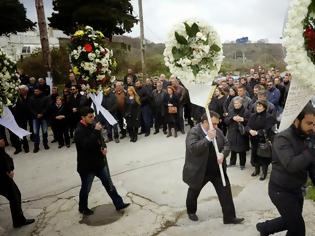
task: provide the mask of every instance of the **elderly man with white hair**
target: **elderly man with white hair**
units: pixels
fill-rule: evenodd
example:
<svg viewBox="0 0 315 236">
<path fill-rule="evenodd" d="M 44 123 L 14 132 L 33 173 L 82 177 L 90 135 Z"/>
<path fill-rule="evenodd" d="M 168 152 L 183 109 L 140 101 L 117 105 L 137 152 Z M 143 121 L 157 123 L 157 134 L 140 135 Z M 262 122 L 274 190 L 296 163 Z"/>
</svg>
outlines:
<svg viewBox="0 0 315 236">
<path fill-rule="evenodd" d="M 159 78 L 159 80 L 162 84 L 163 89 L 166 90 L 168 85 L 169 85 L 169 83 L 166 78 L 165 74 L 161 74 Z"/>
</svg>

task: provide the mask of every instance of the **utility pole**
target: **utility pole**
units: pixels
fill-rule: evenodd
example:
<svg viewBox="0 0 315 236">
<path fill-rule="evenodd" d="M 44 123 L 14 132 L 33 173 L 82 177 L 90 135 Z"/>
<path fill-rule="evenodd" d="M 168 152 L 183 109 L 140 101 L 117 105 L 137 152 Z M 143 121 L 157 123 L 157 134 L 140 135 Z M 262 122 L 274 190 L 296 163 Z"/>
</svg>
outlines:
<svg viewBox="0 0 315 236">
<path fill-rule="evenodd" d="M 38 21 L 38 25 L 40 34 L 40 38 L 42 50 L 43 60 L 45 67 L 47 71 L 47 77 L 50 78 L 51 76 L 51 56 L 50 54 L 48 36 L 47 27 L 44 9 L 43 0 L 35 0 L 35 4 L 37 13 Z"/>
<path fill-rule="evenodd" d="M 144 32 L 144 26 L 143 15 L 142 0 L 138 0 L 139 9 L 140 31 L 140 41 L 141 57 L 142 71 L 144 77 L 145 71 L 145 49 Z"/>
</svg>

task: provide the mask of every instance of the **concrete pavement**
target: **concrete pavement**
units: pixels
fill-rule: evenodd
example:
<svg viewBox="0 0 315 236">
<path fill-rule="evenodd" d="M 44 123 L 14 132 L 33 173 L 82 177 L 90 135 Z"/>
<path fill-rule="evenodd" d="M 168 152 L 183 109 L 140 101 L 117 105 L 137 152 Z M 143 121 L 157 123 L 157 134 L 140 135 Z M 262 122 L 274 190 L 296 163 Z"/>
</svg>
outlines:
<svg viewBox="0 0 315 236">
<path fill-rule="evenodd" d="M 267 181 L 262 182 L 250 176 L 252 169 L 248 161 L 246 169 L 242 171 L 237 167 L 229 168 L 228 173 L 232 187 L 237 216 L 246 218 L 244 224 L 238 225 L 223 225 L 221 209 L 213 187 L 209 183 L 203 190 L 198 200 L 198 210 L 199 222 L 188 221 L 185 208 L 185 202 L 187 187 L 182 181 L 182 169 L 184 162 L 185 144 L 185 135 L 179 134 L 178 138 L 171 137 L 167 138 L 161 133 L 147 137 L 139 136 L 139 142 L 131 143 L 127 137 L 118 144 L 111 141 L 108 145 L 108 160 L 114 184 L 126 202 L 132 202 L 131 206 L 122 213 L 117 213 L 112 206 L 111 201 L 98 179 L 94 181 L 89 200 L 89 207 L 95 209 L 95 216 L 84 218 L 78 213 L 78 196 L 80 184 L 80 180 L 76 170 L 76 153 L 74 145 L 69 148 L 58 149 L 56 144 L 50 144 L 51 149 L 46 151 L 42 147 L 38 153 L 21 154 L 13 156 L 13 149 L 6 150 L 14 157 L 16 175 L 15 180 L 21 191 L 24 202 L 23 207 L 26 217 L 36 217 L 35 224 L 18 229 L 12 229 L 9 206 L 5 198 L 0 197 L 0 235 L 15 235 L 19 236 L 28 235 L 83 235 L 122 235 L 139 236 L 146 235 L 177 236 L 193 235 L 198 236 L 208 235 L 219 236 L 226 235 L 259 236 L 254 226 L 258 221 L 279 216 L 267 195 Z M 307 231 L 307 235 L 315 235 L 315 203 L 306 200 L 304 210 Z M 276 235 L 286 235 L 282 233 Z"/>
</svg>

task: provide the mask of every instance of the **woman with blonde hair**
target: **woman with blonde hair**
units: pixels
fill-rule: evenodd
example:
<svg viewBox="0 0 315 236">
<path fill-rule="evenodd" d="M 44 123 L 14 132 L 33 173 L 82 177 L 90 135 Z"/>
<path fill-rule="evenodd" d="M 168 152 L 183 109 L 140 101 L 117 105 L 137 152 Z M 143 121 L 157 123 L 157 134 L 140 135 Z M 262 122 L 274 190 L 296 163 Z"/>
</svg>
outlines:
<svg viewBox="0 0 315 236">
<path fill-rule="evenodd" d="M 127 124 L 127 128 L 130 138 L 130 142 L 135 142 L 137 141 L 137 137 L 139 122 L 140 104 L 141 104 L 139 95 L 138 95 L 133 86 L 129 86 L 127 90 L 127 94 L 125 102 L 125 114 L 124 114 Z"/>
</svg>

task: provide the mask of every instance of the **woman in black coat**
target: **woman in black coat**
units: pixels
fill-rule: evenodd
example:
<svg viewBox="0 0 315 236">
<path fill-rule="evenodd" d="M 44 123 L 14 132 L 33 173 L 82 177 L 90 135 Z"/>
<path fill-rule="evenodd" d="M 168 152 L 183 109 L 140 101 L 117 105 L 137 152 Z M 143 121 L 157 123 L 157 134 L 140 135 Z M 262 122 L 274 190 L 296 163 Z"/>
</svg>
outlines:
<svg viewBox="0 0 315 236">
<path fill-rule="evenodd" d="M 178 106 L 178 98 L 175 94 L 175 88 L 172 86 L 168 86 L 167 89 L 167 93 L 164 98 L 164 104 L 166 111 L 166 115 L 168 131 L 167 137 L 168 137 L 172 136 L 171 129 L 174 128 L 174 137 L 177 137 L 177 131 L 178 123 L 177 125 L 178 117 L 177 119 L 178 112 L 177 114 Z M 172 107 L 176 107 L 172 109 L 174 109 L 177 111 L 173 113 L 171 113 L 171 111 Z"/>
<path fill-rule="evenodd" d="M 257 154 L 258 143 L 265 143 L 266 139 L 272 141 L 275 134 L 272 129 L 276 123 L 275 118 L 266 111 L 268 105 L 266 101 L 258 100 L 256 104 L 256 112 L 251 114 L 246 127 L 246 131 L 250 134 L 250 138 L 252 146 L 251 161 L 252 165 L 255 167 L 255 171 L 252 174 L 252 176 L 256 176 L 260 174 L 260 167 L 262 167 L 262 174 L 259 180 L 263 180 L 267 177 L 268 166 L 271 162 L 271 157 L 262 157 Z"/>
<path fill-rule="evenodd" d="M 233 109 L 229 111 L 228 115 L 225 119 L 225 122 L 228 128 L 227 134 L 227 138 L 230 144 L 231 154 L 230 162 L 230 166 L 234 166 L 236 163 L 237 154 L 239 154 L 240 160 L 240 167 L 242 171 L 245 167 L 246 161 L 246 151 L 249 150 L 249 140 L 248 136 L 245 132 L 245 127 L 247 120 L 246 114 L 246 110 L 243 105 L 243 99 L 240 97 L 236 97 L 233 101 Z"/>
<path fill-rule="evenodd" d="M 59 96 L 56 99 L 56 103 L 52 105 L 51 113 L 52 119 L 52 124 L 54 125 L 56 134 L 56 138 L 59 144 L 58 148 L 62 148 L 65 144 L 69 149 L 70 145 L 70 141 L 69 130 L 68 121 L 70 113 L 66 105 L 63 104 L 63 98 Z"/>
<path fill-rule="evenodd" d="M 140 105 L 140 98 L 138 94 L 136 92 L 134 87 L 133 86 L 129 86 L 127 90 L 128 95 L 127 96 L 125 102 L 125 112 L 124 116 L 126 120 L 127 125 L 127 129 L 130 137 L 130 142 L 136 142 L 137 140 L 138 129 L 139 125 Z"/>
</svg>

